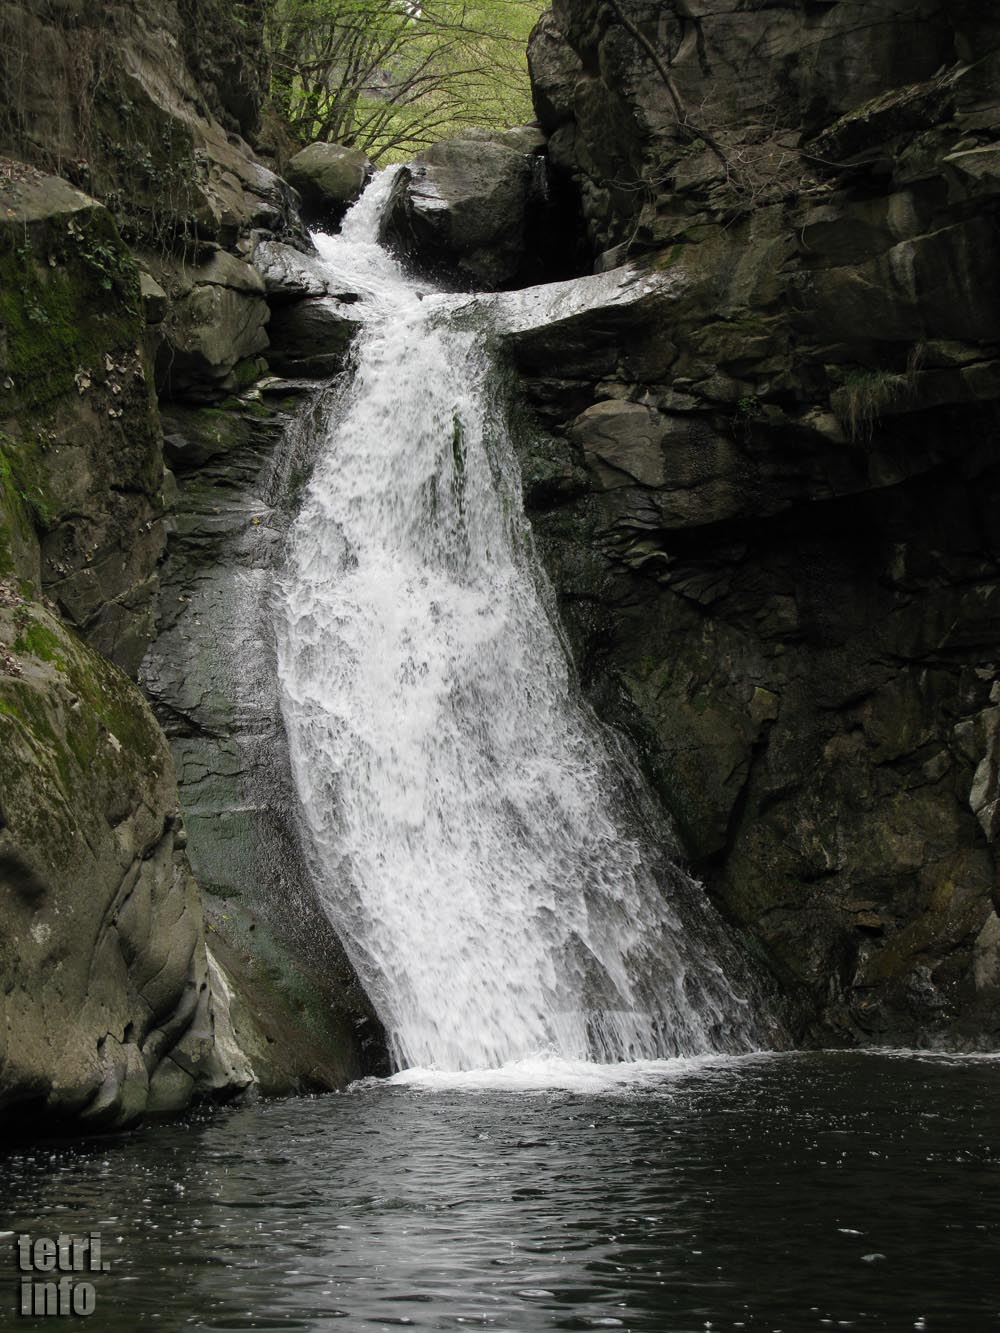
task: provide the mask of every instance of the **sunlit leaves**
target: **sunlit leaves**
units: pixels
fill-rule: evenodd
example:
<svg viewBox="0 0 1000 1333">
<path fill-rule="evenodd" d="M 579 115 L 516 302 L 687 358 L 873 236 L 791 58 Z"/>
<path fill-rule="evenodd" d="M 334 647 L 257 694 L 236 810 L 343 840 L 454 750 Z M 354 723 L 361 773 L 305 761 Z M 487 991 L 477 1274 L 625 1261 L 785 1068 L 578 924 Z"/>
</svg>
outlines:
<svg viewBox="0 0 1000 1333">
<path fill-rule="evenodd" d="M 532 114 L 525 51 L 528 34 L 545 6 L 542 0 L 277 0 L 269 26 L 275 100 L 303 142 L 319 139 L 363 148 L 374 160 L 401 160 L 428 144 L 471 125 L 501 128 L 526 121 Z"/>
</svg>

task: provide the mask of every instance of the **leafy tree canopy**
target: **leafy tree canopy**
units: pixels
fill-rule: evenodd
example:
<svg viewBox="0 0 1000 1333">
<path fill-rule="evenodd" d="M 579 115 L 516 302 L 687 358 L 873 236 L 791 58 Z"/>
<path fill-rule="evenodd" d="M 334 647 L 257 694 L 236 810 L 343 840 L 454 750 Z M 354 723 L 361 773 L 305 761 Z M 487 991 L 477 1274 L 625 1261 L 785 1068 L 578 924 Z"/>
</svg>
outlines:
<svg viewBox="0 0 1000 1333">
<path fill-rule="evenodd" d="M 543 0 L 276 0 L 269 22 L 268 35 L 273 71 L 272 93 L 279 109 L 301 141 L 323 140 L 363 148 L 374 161 L 391 162 L 406 159 L 421 148 L 471 125 L 502 128 L 531 119 L 532 111 L 525 51 L 529 31 L 545 7 Z"/>
</svg>

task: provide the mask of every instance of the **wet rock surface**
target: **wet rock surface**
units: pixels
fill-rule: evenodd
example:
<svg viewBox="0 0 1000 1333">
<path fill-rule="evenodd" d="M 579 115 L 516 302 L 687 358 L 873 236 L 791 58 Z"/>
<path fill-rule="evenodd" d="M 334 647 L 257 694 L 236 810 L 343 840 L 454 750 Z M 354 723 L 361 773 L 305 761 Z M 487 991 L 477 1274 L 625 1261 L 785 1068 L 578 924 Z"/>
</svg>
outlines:
<svg viewBox="0 0 1000 1333">
<path fill-rule="evenodd" d="M 337 287 L 316 253 L 303 253 L 281 242 L 262 241 L 253 252 L 253 265 L 262 277 L 270 311 L 266 360 L 276 374 L 298 378 L 330 378 L 345 368 L 351 344 L 360 327 L 351 307 L 359 300 L 357 294 Z"/>
<path fill-rule="evenodd" d="M 373 169 L 366 155 L 360 150 L 327 143 L 312 143 L 290 158 L 285 171 L 286 179 L 298 191 L 302 201 L 303 216 L 308 221 L 337 226 L 350 204 L 358 199 Z"/>
<path fill-rule="evenodd" d="M 273 583 L 284 534 L 308 477 L 321 385 L 264 380 L 262 386 L 222 409 L 174 407 L 164 412 L 167 457 L 177 479 L 174 527 L 163 572 L 163 614 L 159 635 L 144 664 L 142 678 L 173 749 L 188 836 L 188 854 L 205 902 L 213 947 L 235 975 L 237 997 L 256 996 L 258 1023 L 272 1023 L 283 1035 L 267 1047 L 264 1086 L 330 1088 L 380 1067 L 382 1035 L 331 926 L 319 907 L 305 861 L 278 695 L 271 616 Z"/>
<path fill-rule="evenodd" d="M 347 313 L 349 306 L 334 298 L 319 298 L 278 306 L 272 313 L 270 327 L 271 337 L 274 344 L 267 357 L 270 366 L 275 373 L 293 377 L 329 377 L 342 370 L 360 324 Z"/>
</svg>

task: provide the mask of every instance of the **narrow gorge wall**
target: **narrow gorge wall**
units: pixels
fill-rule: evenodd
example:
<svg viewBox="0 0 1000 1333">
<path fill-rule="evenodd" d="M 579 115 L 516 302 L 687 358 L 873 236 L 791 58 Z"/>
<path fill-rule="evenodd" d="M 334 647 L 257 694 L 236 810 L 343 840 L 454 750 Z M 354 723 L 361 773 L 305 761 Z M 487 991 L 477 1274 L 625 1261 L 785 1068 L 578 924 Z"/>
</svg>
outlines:
<svg viewBox="0 0 1000 1333">
<path fill-rule="evenodd" d="M 26 0 L 0 5 L 0 488 L 0 1118 L 6 1124 L 120 1126 L 147 1112 L 176 1110 L 196 1098 L 341 1086 L 368 1066 L 356 1025 L 372 1022 L 348 970 L 318 967 L 295 942 L 311 932 L 275 892 L 271 927 L 245 899 L 253 875 L 232 834 L 242 805 L 225 716 L 214 734 L 215 761 L 192 778 L 191 723 L 158 697 L 175 753 L 133 679 L 164 621 L 174 627 L 186 606 L 183 567 L 164 558 L 217 537 L 191 520 L 205 499 L 204 477 L 180 492 L 163 450 L 183 474 L 233 446 L 248 485 L 263 471 L 291 413 L 292 392 L 265 399 L 255 387 L 273 360 L 299 372 L 335 370 L 350 340 L 350 323 L 293 285 L 270 337 L 271 291 L 252 259 L 260 242 L 308 249 L 290 187 L 256 158 L 244 138 L 255 126 L 264 82 L 259 5 L 57 4 Z M 230 881 L 207 913 L 190 868 L 229 833 Z M 192 844 L 179 807 L 173 757 L 180 758 L 185 808 L 200 797 L 210 768 L 231 784 L 207 819 L 191 819 Z M 302 355 L 303 321 L 309 324 L 308 353 L 327 353 L 321 368 Z"/>
<path fill-rule="evenodd" d="M 633 732 L 697 871 L 728 915 L 755 933 L 801 1003 L 802 1029 L 817 1039 L 995 1043 L 1000 1029 L 1000 924 L 995 916 L 1000 555 L 993 517 L 1000 485 L 997 225 L 1000 206 L 1000 22 L 979 5 L 906 0 L 747 3 L 560 0 L 535 29 L 529 54 L 552 169 L 575 188 L 590 258 L 600 269 L 628 258 L 665 274 L 669 291 L 628 311 L 580 318 L 510 342 L 538 424 L 522 448 L 528 503 L 588 690 L 600 712 Z"/>
</svg>

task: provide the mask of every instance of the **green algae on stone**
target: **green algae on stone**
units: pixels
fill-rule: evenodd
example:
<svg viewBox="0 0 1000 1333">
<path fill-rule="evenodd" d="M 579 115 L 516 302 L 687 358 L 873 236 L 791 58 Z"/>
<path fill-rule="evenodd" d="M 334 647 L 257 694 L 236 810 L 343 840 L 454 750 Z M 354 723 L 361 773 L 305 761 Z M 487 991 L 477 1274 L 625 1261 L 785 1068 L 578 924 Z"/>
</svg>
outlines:
<svg viewBox="0 0 1000 1333">
<path fill-rule="evenodd" d="M 0 572 L 26 580 L 56 601 L 62 613 L 100 649 L 128 670 L 136 670 L 151 632 L 157 561 L 162 549 L 162 448 L 156 408 L 139 338 L 143 330 L 138 270 L 108 211 L 65 181 L 15 164 L 0 172 Z"/>
<path fill-rule="evenodd" d="M 113 355 L 134 346 L 142 330 L 138 270 L 107 211 L 61 181 L 55 186 L 34 184 L 31 209 L 0 186 L 0 203 L 6 216 L 0 224 L 0 374 L 14 381 L 12 391 L 23 405 L 31 407 L 75 390 L 80 371 L 99 367 L 107 354 Z M 48 215 L 40 211 L 47 206 L 53 210 Z"/>
</svg>

